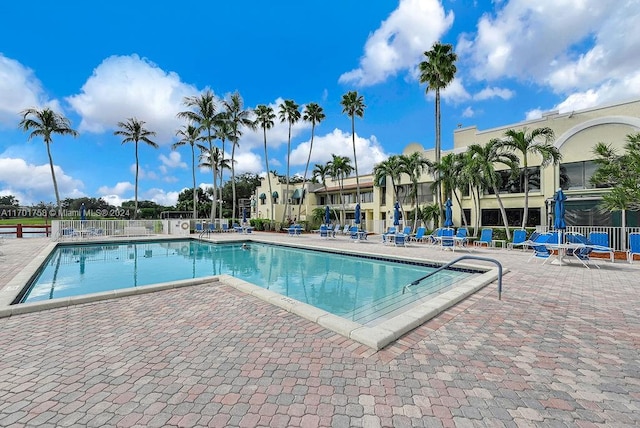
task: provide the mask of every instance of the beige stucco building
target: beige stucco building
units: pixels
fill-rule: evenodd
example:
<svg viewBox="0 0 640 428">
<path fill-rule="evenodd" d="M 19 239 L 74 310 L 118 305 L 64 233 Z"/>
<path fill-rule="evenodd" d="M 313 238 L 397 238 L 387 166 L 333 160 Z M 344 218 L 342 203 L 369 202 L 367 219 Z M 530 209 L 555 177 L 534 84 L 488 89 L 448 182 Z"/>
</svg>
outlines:
<svg viewBox="0 0 640 428">
<path fill-rule="evenodd" d="M 540 168 L 541 159 L 531 154 L 528 159 L 534 178 L 530 184 L 528 225 L 533 226 L 548 224 L 552 198 L 557 189 L 562 187 L 567 197 L 567 223 L 573 225 L 620 226 L 620 213 L 608 213 L 599 208 L 598 203 L 606 189 L 596 188 L 588 181 L 595 170 L 593 148 L 599 142 L 607 143 L 622 153 L 627 135 L 640 132 L 640 98 L 629 101 L 565 113 L 554 111 L 543 114 L 541 118 L 481 131 L 474 126 L 455 130 L 453 134 L 453 152 L 464 152 L 471 143 L 483 145 L 494 138 L 501 138 L 508 129 L 520 130 L 547 127 L 552 129 L 555 135 L 554 144 L 562 155 L 561 164 Z M 381 186 L 374 186 L 373 175 L 360 176 L 362 226 L 370 232 L 381 232 L 392 218 L 395 199 L 389 180 Z M 294 203 L 284 217 L 299 220 L 308 220 L 314 209 L 328 205 L 339 214 L 342 209 L 339 183 L 329 179 L 326 188 L 319 183 L 307 183 L 305 193 L 301 182 L 290 186 L 291 199 Z M 486 193 L 481 195 L 480 212 L 476 212 L 470 195 L 458 194 L 462 205 L 453 204 L 454 224 L 461 225 L 463 212 L 470 224 L 475 224 L 477 215 L 482 226 L 502 226 L 496 196 Z M 513 181 L 506 182 L 500 192 L 511 225 L 519 227 L 523 215 L 524 199 L 521 182 Z M 252 216 L 268 219 L 271 211 L 267 180 L 263 180 L 261 187 L 256 190 Z M 352 223 L 354 219 L 356 184 L 355 176 L 344 180 L 343 191 L 345 218 L 342 222 Z M 286 185 L 272 176 L 273 193 L 278 195 L 274 199 L 275 222 L 281 221 L 285 208 Z M 418 198 L 419 207 L 434 202 L 430 187 L 434 177 L 426 173 L 421 176 Z M 434 149 L 426 150 L 419 144 L 410 142 L 403 151 L 403 155 L 419 151 L 429 160 L 434 160 Z M 407 198 L 402 199 L 410 182 L 406 176 L 401 179 L 401 202 L 404 210 L 410 211 L 414 208 Z M 627 213 L 626 223 L 630 226 L 640 226 L 637 213 Z M 302 205 L 297 207 L 303 194 Z M 452 151 L 443 151 L 443 156 Z"/>
</svg>

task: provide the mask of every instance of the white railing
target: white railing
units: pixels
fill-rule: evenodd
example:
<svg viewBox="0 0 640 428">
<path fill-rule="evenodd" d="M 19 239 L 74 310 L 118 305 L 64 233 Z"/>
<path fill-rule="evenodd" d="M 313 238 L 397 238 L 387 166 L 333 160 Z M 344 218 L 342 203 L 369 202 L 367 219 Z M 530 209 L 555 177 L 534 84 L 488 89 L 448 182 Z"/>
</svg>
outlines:
<svg viewBox="0 0 640 428">
<path fill-rule="evenodd" d="M 567 226 L 566 232 L 573 233 L 579 233 L 588 237 L 591 232 L 606 232 L 609 236 L 609 246 L 617 251 L 626 251 L 629 240 L 629 234 L 634 233 L 640 233 L 640 227 L 628 227 L 624 228 L 620 227 L 592 226 Z M 546 226 L 537 226 L 535 231 L 542 232 L 546 232 L 552 230 Z"/>
<path fill-rule="evenodd" d="M 56 220 L 52 221 L 51 238 L 55 241 L 80 240 L 95 238 L 114 237 L 125 237 L 146 236 L 162 234 L 163 235 L 168 233 L 168 220 Z"/>
</svg>

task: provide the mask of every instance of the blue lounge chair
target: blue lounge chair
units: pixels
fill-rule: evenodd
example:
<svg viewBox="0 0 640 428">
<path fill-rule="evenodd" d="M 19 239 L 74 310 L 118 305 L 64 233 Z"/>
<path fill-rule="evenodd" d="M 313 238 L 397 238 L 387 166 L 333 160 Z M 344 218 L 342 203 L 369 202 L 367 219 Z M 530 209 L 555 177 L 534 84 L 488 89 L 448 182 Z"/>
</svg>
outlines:
<svg viewBox="0 0 640 428">
<path fill-rule="evenodd" d="M 199 234 L 199 236 L 202 236 L 204 232 L 203 225 L 202 223 L 197 222 L 195 225 L 195 232 Z"/>
<path fill-rule="evenodd" d="M 524 250 L 525 246 L 526 236 L 526 230 L 522 229 L 516 229 L 513 234 L 513 238 L 512 242 L 507 243 L 507 248 L 511 250 L 515 246 L 520 246 Z"/>
<path fill-rule="evenodd" d="M 222 232 L 230 232 L 231 230 L 228 225 L 227 223 L 223 223 L 222 226 Z"/>
<path fill-rule="evenodd" d="M 455 237 L 455 244 L 462 247 L 466 246 L 467 240 L 467 229 L 463 227 L 459 227 L 457 231 Z"/>
<path fill-rule="evenodd" d="M 425 238 L 426 227 L 419 227 L 417 230 L 416 234 L 409 237 L 409 240 L 419 242 L 417 241 L 423 242 Z"/>
<path fill-rule="evenodd" d="M 591 232 L 588 239 L 592 243 L 593 247 L 592 254 L 609 254 L 610 259 L 613 264 L 615 258 L 615 254 L 614 249 L 610 247 L 609 242 L 609 234 L 606 232 Z"/>
<path fill-rule="evenodd" d="M 328 238 L 329 236 L 329 230 L 327 226 L 325 225 L 321 225 L 319 231 L 320 237 L 323 238 Z"/>
<path fill-rule="evenodd" d="M 589 255 L 593 252 L 594 244 L 587 239 L 584 235 L 577 233 L 568 233 L 565 235 L 567 243 L 582 245 L 578 248 L 570 248 L 566 251 L 568 256 L 573 256 L 581 262 L 585 267 L 589 268 L 590 260 Z M 600 267 L 594 263 L 595 266 L 599 269 Z"/>
<path fill-rule="evenodd" d="M 405 226 L 403 229 L 402 233 L 407 236 L 411 234 L 411 227 L 409 226 Z"/>
<path fill-rule="evenodd" d="M 301 225 L 295 224 L 297 225 L 293 225 L 288 228 L 287 228 L 289 236 L 300 236 L 301 234 L 301 229 L 302 231 Z"/>
<path fill-rule="evenodd" d="M 208 232 L 211 233 L 216 232 L 216 227 L 215 223 L 209 223 L 208 226 Z"/>
<path fill-rule="evenodd" d="M 629 249 L 627 255 L 629 263 L 632 263 L 634 259 L 634 255 L 640 255 L 640 233 L 630 233 L 629 236 Z"/>
<path fill-rule="evenodd" d="M 455 252 L 455 242 L 454 229 L 450 228 L 443 228 L 442 233 L 439 239 L 441 248 L 442 250 L 450 249 Z"/>
<path fill-rule="evenodd" d="M 493 246 L 493 231 L 492 229 L 484 228 L 486 229 L 482 229 L 480 237 L 478 240 L 474 241 L 474 246 L 481 246 L 485 245 L 489 247 Z"/>
<path fill-rule="evenodd" d="M 350 229 L 350 237 L 351 239 L 356 241 L 360 239 L 360 235 L 359 230 L 357 226 L 351 226 Z"/>
<path fill-rule="evenodd" d="M 396 227 L 394 226 L 388 228 L 387 232 L 382 234 L 382 243 L 384 244 L 391 243 L 391 239 L 389 237 L 396 234 Z"/>
<path fill-rule="evenodd" d="M 405 246 L 408 235 L 407 235 L 403 233 L 399 233 L 395 235 L 394 240 L 394 245 L 397 246 Z"/>
<path fill-rule="evenodd" d="M 541 234 L 536 237 L 536 239 L 530 243 L 530 247 L 532 248 L 534 252 L 528 260 L 529 261 L 535 258 L 544 259 L 543 265 L 549 259 L 552 254 L 545 244 L 545 243 L 549 242 L 554 235 L 552 234 Z M 557 240 L 557 235 L 555 235 L 555 236 Z"/>
</svg>

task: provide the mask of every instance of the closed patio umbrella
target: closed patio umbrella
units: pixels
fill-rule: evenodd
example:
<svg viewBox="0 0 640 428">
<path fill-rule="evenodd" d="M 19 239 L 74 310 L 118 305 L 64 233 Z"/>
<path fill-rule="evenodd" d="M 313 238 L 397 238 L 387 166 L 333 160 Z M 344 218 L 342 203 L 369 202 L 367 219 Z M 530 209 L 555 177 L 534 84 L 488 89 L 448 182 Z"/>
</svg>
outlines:
<svg viewBox="0 0 640 428">
<path fill-rule="evenodd" d="M 360 204 L 358 203 L 355 208 L 355 224 L 359 225 L 361 222 L 361 211 Z"/>
<path fill-rule="evenodd" d="M 563 192 L 561 188 L 559 188 L 554 196 L 555 205 L 554 210 L 554 229 L 561 231 L 566 230 L 565 211 L 565 205 L 566 197 Z M 558 243 L 561 244 L 562 242 L 562 231 L 558 234 Z"/>
<path fill-rule="evenodd" d="M 445 217 L 444 226 L 447 227 L 451 227 L 453 226 L 452 213 L 452 203 L 450 199 L 451 198 L 448 198 L 445 204 Z"/>
<path fill-rule="evenodd" d="M 330 210 L 329 206 L 327 205 L 325 208 L 325 224 L 328 225 L 331 223 Z"/>
<path fill-rule="evenodd" d="M 398 226 L 400 223 L 400 207 L 398 202 L 396 200 L 394 207 L 394 218 L 393 222 L 394 226 Z"/>
<path fill-rule="evenodd" d="M 82 224 L 84 225 L 86 221 L 86 210 L 85 205 L 86 204 L 82 203 L 80 209 L 80 219 Z"/>
<path fill-rule="evenodd" d="M 242 215 L 242 222 L 245 223 L 247 222 L 247 215 L 246 208 L 243 208 Z"/>
</svg>

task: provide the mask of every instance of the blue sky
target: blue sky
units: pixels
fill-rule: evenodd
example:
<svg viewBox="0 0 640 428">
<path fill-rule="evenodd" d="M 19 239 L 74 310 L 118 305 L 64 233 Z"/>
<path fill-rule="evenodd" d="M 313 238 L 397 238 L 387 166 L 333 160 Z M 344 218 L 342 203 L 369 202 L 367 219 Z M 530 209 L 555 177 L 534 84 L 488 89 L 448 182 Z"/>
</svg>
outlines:
<svg viewBox="0 0 640 428">
<path fill-rule="evenodd" d="M 80 134 L 77 138 L 55 136 L 51 148 L 62 197 L 102 197 L 115 205 L 134 196 L 134 146 L 113 135 L 117 123 L 133 116 L 145 121 L 147 128 L 157 133 L 158 150 L 141 144 L 139 198 L 167 205 L 174 204 L 180 191 L 191 186 L 191 162 L 189 149 L 170 150 L 177 130 L 183 123 L 175 114 L 185 109 L 182 100 L 210 88 L 220 99 L 238 90 L 247 108 L 266 103 L 276 108 L 286 98 L 302 105 L 315 101 L 325 109 L 326 120 L 317 126 L 312 163 L 325 163 L 332 153 L 352 157 L 350 119 L 341 112 L 340 99 L 347 91 L 358 90 L 367 105 L 363 119 L 356 119 L 358 165 L 362 174 L 390 155 L 400 153 L 408 143 L 418 142 L 428 149 L 434 146 L 434 99 L 417 80 L 416 67 L 436 40 L 453 45 L 458 56 L 456 80 L 443 93 L 442 115 L 443 149 L 452 148 L 453 130 L 459 125 L 487 129 L 533 118 L 548 110 L 568 111 L 640 97 L 640 39 L 636 36 L 640 13 L 640 0 L 619 0 L 614 7 L 601 0 L 459 0 L 343 1 L 306 2 L 297 0 L 228 2 L 76 1 L 53 2 L 36 0 L 26 7 L 22 1 L 0 1 L 0 195 L 13 194 L 24 204 L 55 201 L 45 147 L 40 138 L 27 142 L 27 134 L 17 128 L 24 108 L 49 106 L 68 117 Z M 262 133 L 245 131 L 236 153 L 236 172 L 265 173 Z M 292 131 L 291 174 L 303 173 L 310 139 L 310 123 L 299 122 Z M 268 133 L 270 168 L 286 173 L 287 125 L 279 124 Z M 211 185 L 210 171 L 197 170 L 198 185 Z"/>
</svg>

